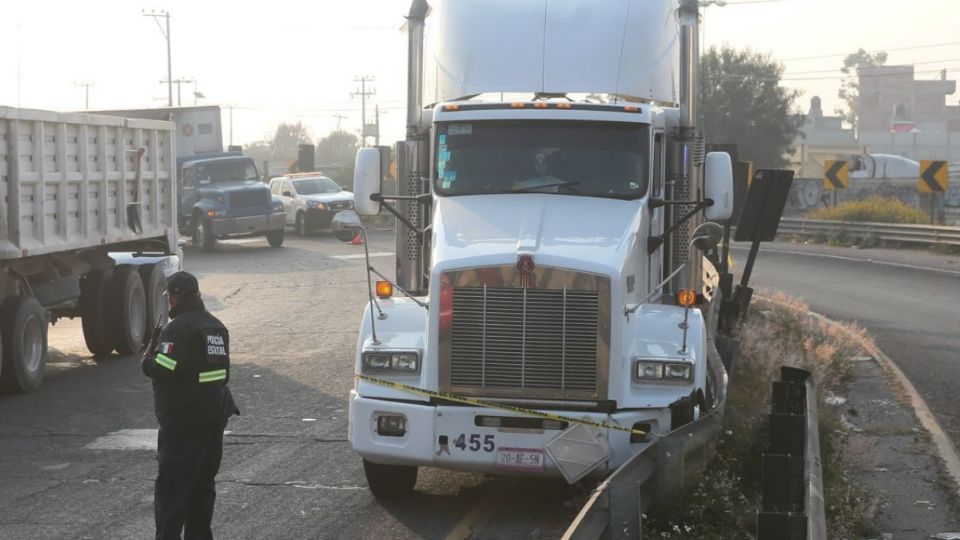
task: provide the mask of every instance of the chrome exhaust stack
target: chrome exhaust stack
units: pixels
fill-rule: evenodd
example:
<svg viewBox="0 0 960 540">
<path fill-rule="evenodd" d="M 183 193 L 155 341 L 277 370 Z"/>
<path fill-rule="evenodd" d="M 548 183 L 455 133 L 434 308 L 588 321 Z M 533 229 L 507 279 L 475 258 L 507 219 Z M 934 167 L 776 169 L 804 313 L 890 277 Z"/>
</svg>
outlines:
<svg viewBox="0 0 960 540">
<path fill-rule="evenodd" d="M 418 295 L 427 294 L 429 266 L 427 260 L 429 254 L 427 243 L 431 204 L 410 199 L 430 192 L 430 143 L 428 126 L 421 126 L 421 116 L 423 105 L 424 40 L 425 24 L 430 8 L 426 0 L 413 0 L 407 17 L 408 41 L 407 140 L 397 143 L 396 152 L 398 163 L 397 194 L 400 198 L 397 204 L 397 211 L 406 218 L 412 228 L 397 219 L 396 226 L 396 282 L 399 287 Z"/>
<path fill-rule="evenodd" d="M 680 0 L 677 17 L 680 34 L 680 102 L 679 106 L 680 118 L 673 159 L 676 167 L 670 199 L 676 201 L 700 201 L 703 193 L 703 165 L 705 157 L 705 147 L 700 124 L 700 103 L 699 0 Z M 687 247 L 692 237 L 693 230 L 703 221 L 698 215 L 676 229 L 670 244 L 670 259 L 671 271 L 687 264 L 687 276 L 678 276 L 668 288 L 674 293 L 685 284 L 692 282 L 699 291 L 702 271 L 699 259 L 691 260 Z M 693 209 L 693 205 L 678 205 L 671 209 L 671 221 Z"/>
</svg>

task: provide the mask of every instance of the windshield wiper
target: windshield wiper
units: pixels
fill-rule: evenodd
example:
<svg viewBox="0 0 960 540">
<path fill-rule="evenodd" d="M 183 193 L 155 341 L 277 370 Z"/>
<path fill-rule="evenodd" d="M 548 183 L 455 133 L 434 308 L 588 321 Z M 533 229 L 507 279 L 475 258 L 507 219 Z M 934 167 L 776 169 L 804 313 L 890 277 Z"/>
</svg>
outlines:
<svg viewBox="0 0 960 540">
<path fill-rule="evenodd" d="M 517 193 L 542 193 L 540 190 L 557 187 L 565 188 L 577 195 L 582 195 L 582 193 L 571 187 L 580 184 L 580 182 L 556 182 L 554 183 L 528 187 L 517 187 L 509 189 L 501 189 L 502 192 Z"/>
</svg>

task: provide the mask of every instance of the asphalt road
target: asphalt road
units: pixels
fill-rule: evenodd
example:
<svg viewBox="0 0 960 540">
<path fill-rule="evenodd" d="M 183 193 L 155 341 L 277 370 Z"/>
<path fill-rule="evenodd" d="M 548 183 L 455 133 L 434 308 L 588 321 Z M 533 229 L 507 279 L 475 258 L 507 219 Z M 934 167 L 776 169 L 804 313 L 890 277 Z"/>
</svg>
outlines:
<svg viewBox="0 0 960 540">
<path fill-rule="evenodd" d="M 353 360 L 358 324 L 367 292 L 360 246 L 340 244 L 328 232 L 309 238 L 288 237 L 284 247 L 274 250 L 257 238 L 224 245 L 213 255 L 186 247 L 186 268 L 199 276 L 207 307 L 230 328 L 233 366 L 231 384 L 243 413 L 230 422 L 220 476 L 214 528 L 218 538 L 269 539 L 420 539 L 465 538 L 472 528 L 473 538 L 555 538 L 574 517 L 582 497 L 560 482 L 530 482 L 427 469 L 421 471 L 415 497 L 391 504 L 379 504 L 367 489 L 360 461 L 346 442 L 348 390 L 352 387 Z M 152 503 L 156 430 L 150 385 L 133 357 L 91 358 L 84 347 L 78 321 L 60 321 L 50 332 L 51 356 L 44 385 L 33 394 L 0 397 L 0 540 L 149 538 L 153 533 Z M 373 233 L 370 247 L 375 265 L 388 272 L 392 266 L 392 233 Z"/>
<path fill-rule="evenodd" d="M 755 287 L 784 291 L 809 303 L 812 310 L 839 320 L 854 321 L 867 329 L 875 337 L 877 345 L 901 368 L 924 399 L 956 447 L 960 448 L 960 310 L 960 257 L 937 256 L 920 251 L 859 250 L 778 243 L 762 247 L 752 280 Z M 746 260 L 747 250 L 741 246 L 734 248 L 733 254 L 740 265 Z"/>
</svg>

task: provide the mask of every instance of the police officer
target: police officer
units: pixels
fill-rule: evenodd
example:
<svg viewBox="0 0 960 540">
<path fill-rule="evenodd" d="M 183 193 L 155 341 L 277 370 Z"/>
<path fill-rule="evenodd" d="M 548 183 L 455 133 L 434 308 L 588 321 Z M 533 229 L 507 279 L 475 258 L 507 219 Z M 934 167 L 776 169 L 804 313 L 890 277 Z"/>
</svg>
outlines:
<svg viewBox="0 0 960 540">
<path fill-rule="evenodd" d="M 177 272 L 169 278 L 167 288 L 170 322 L 160 331 L 155 331 L 141 361 L 142 371 L 152 379 L 156 415 L 159 422 L 158 451 L 159 470 L 155 485 L 155 504 L 156 540 L 180 539 L 183 530 L 186 540 L 213 539 L 211 524 L 216 493 L 214 480 L 220 466 L 222 455 L 223 431 L 230 416 L 239 413 L 227 385 L 230 376 L 229 335 L 225 326 L 204 308 L 196 277 L 186 272 Z"/>
</svg>

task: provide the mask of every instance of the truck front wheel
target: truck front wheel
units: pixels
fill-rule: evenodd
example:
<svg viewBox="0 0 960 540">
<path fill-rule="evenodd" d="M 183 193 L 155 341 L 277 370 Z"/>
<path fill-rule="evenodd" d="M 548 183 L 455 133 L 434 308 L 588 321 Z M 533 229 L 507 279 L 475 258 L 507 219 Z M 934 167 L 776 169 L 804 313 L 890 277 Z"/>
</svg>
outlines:
<svg viewBox="0 0 960 540">
<path fill-rule="evenodd" d="M 398 499 L 412 494 L 416 483 L 418 467 L 410 466 L 377 464 L 364 459 L 363 463 L 365 475 L 372 494 L 378 499 Z"/>
<path fill-rule="evenodd" d="M 284 241 L 285 232 L 283 228 L 282 228 L 267 232 L 267 239 L 270 246 L 276 248 L 281 247 Z"/>
<path fill-rule="evenodd" d="M 124 355 L 132 354 L 140 350 L 144 342 L 147 324 L 146 302 L 143 283 L 137 268 L 129 266 L 121 266 L 115 271 L 110 294 L 110 327 L 112 331 L 113 344 L 119 354 Z"/>
<path fill-rule="evenodd" d="M 192 242 L 194 246 L 201 247 L 204 252 L 212 252 L 215 247 L 216 240 L 209 222 L 198 214 L 194 218 L 192 238 Z"/>
<path fill-rule="evenodd" d="M 4 389 L 19 392 L 29 392 L 38 388 L 43 378 L 47 353 L 47 317 L 42 307 L 35 298 L 22 296 L 11 296 L 2 303 L 0 326 L 2 332 L 3 362 L 3 377 L 0 381 Z"/>
</svg>

